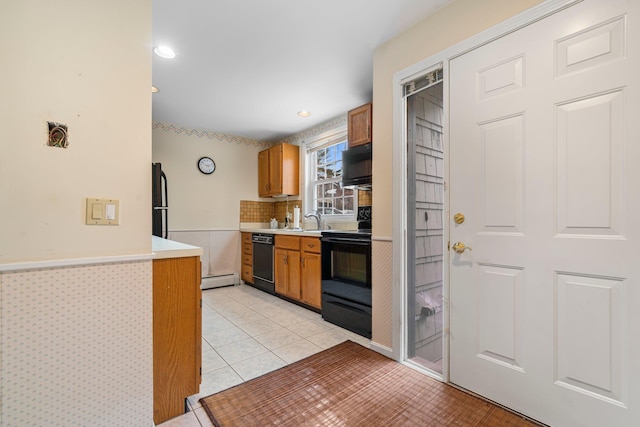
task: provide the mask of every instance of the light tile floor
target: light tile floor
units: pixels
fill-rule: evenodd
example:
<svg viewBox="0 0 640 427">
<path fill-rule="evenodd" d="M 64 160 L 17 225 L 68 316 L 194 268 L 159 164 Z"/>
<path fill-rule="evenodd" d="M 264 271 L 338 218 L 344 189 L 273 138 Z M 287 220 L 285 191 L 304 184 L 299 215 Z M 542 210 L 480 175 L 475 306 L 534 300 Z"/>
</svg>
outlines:
<svg viewBox="0 0 640 427">
<path fill-rule="evenodd" d="M 161 427 L 190 427 L 213 426 L 200 404 L 199 399 L 282 367 L 349 339 L 370 348 L 370 340 L 324 321 L 321 315 L 246 285 L 240 285 L 203 291 L 202 336 L 202 381 L 199 394 L 187 398 L 190 412 L 160 424 Z"/>
</svg>

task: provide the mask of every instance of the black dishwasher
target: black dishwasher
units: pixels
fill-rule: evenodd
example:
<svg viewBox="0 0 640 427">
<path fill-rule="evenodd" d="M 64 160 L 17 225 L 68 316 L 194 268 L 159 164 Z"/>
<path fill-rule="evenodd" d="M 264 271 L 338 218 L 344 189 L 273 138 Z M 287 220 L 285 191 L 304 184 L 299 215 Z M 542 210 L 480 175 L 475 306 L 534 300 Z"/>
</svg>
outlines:
<svg viewBox="0 0 640 427">
<path fill-rule="evenodd" d="M 269 293 L 275 294 L 274 274 L 274 235 L 261 233 L 252 233 L 253 257 L 253 275 L 254 281 L 253 285 L 257 288 Z"/>
</svg>

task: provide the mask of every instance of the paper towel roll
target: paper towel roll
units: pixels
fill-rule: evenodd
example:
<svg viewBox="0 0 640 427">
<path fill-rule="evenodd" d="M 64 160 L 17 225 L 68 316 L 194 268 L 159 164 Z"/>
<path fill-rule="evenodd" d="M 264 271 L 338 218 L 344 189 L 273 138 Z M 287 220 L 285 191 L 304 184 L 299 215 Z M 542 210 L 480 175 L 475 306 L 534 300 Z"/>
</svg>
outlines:
<svg viewBox="0 0 640 427">
<path fill-rule="evenodd" d="M 295 229 L 299 229 L 300 227 L 300 211 L 299 207 L 296 206 L 294 209 L 293 228 Z"/>
</svg>

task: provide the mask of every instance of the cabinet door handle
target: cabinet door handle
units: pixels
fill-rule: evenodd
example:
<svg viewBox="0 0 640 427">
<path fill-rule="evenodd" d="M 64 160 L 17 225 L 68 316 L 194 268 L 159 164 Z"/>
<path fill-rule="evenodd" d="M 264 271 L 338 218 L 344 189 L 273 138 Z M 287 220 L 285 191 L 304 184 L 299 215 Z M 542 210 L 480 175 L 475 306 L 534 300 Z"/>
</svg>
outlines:
<svg viewBox="0 0 640 427">
<path fill-rule="evenodd" d="M 285 254 L 284 259 L 284 263 L 287 264 L 288 264 L 288 254 Z"/>
<path fill-rule="evenodd" d="M 305 263 L 305 259 L 303 256 L 301 259 L 302 266 L 304 269 Z"/>
</svg>

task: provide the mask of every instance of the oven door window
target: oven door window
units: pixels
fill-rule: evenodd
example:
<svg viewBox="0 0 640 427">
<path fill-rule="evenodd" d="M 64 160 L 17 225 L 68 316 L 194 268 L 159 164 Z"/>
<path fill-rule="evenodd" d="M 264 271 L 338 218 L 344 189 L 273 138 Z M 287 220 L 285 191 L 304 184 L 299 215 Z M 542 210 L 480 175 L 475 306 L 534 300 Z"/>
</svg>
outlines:
<svg viewBox="0 0 640 427">
<path fill-rule="evenodd" d="M 366 245 L 343 243 L 333 243 L 331 249 L 331 279 L 369 287 L 371 270 L 370 261 L 371 257 L 370 252 L 370 246 Z"/>
</svg>

